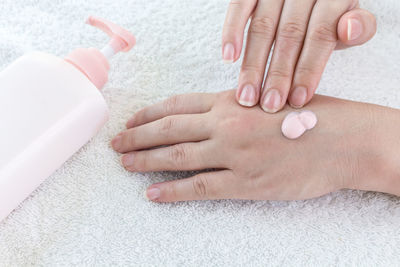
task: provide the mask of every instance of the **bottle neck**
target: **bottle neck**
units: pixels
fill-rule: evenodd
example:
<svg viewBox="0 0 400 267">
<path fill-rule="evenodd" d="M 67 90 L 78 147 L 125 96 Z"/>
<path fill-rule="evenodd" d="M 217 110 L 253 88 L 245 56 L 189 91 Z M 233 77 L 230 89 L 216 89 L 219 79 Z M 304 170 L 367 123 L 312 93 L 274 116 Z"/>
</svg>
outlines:
<svg viewBox="0 0 400 267">
<path fill-rule="evenodd" d="M 108 57 L 111 57 L 114 50 L 106 47 L 101 51 L 95 48 L 79 48 L 70 53 L 65 59 L 65 60 L 73 65 L 80 71 L 99 89 L 103 88 L 108 80 L 108 74 L 109 68 Z"/>
</svg>

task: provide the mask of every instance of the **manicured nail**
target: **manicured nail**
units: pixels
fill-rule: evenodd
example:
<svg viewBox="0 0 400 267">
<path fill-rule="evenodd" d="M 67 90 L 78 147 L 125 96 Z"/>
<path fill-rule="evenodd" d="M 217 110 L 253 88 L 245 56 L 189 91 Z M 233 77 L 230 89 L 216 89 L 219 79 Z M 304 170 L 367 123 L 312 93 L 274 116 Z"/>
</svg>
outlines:
<svg viewBox="0 0 400 267">
<path fill-rule="evenodd" d="M 362 25 L 360 21 L 356 19 L 348 19 L 348 28 L 347 37 L 349 41 L 351 41 L 357 39 L 362 33 Z"/>
<path fill-rule="evenodd" d="M 111 142 L 111 144 L 113 148 L 115 151 L 119 151 L 121 149 L 122 141 L 122 134 L 118 134 Z"/>
<path fill-rule="evenodd" d="M 250 84 L 248 84 L 244 86 L 240 95 L 239 102 L 242 106 L 245 106 L 250 107 L 255 105 L 256 103 L 256 95 L 255 88 Z"/>
<path fill-rule="evenodd" d="M 281 97 L 279 93 L 276 89 L 269 89 L 264 99 L 262 107 L 264 111 L 271 113 L 274 113 L 279 110 L 279 109 L 281 105 Z"/>
<path fill-rule="evenodd" d="M 229 63 L 233 63 L 234 59 L 234 56 L 235 52 L 233 44 L 229 43 L 226 43 L 223 50 L 223 59 L 224 63 L 229 64 Z"/>
<path fill-rule="evenodd" d="M 293 92 L 290 97 L 290 105 L 295 108 L 299 108 L 303 107 L 306 101 L 307 97 L 307 89 L 304 87 L 297 87 Z"/>
<path fill-rule="evenodd" d="M 156 188 L 152 188 L 145 191 L 145 195 L 144 193 L 146 199 L 151 200 L 155 200 L 160 197 L 161 193 L 160 189 Z"/>
<path fill-rule="evenodd" d="M 134 155 L 132 154 L 126 154 L 121 157 L 121 161 L 123 166 L 126 167 L 132 166 L 134 162 Z"/>
</svg>

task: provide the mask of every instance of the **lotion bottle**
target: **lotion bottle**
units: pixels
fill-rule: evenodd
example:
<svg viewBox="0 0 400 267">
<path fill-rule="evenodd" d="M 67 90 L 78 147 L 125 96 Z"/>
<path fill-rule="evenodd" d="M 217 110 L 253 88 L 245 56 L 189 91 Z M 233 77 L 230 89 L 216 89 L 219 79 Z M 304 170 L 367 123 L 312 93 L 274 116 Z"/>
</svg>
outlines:
<svg viewBox="0 0 400 267">
<path fill-rule="evenodd" d="M 6 217 L 48 177 L 98 132 L 108 119 L 108 109 L 105 101 L 99 90 L 104 86 L 108 79 L 109 59 L 115 54 L 121 51 L 127 52 L 135 45 L 135 37 L 126 30 L 113 23 L 97 17 L 89 17 L 87 23 L 104 31 L 111 37 L 110 42 L 101 50 L 94 48 L 78 48 L 63 59 L 50 54 L 39 52 L 29 53 L 19 58 L 0 73 L 0 221 Z"/>
</svg>

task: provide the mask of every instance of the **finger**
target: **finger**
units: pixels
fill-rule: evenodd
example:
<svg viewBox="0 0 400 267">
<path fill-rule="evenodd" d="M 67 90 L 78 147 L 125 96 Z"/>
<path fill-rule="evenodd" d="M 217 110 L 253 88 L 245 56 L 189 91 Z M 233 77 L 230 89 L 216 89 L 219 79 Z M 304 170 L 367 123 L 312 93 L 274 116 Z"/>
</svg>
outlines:
<svg viewBox="0 0 400 267">
<path fill-rule="evenodd" d="M 257 0 L 231 0 L 229 5 L 228 10 L 223 28 L 222 39 L 222 44 L 223 52 L 222 50 L 223 59 L 225 63 L 231 63 L 237 60 L 240 56 L 241 51 L 243 43 L 244 30 L 246 26 L 248 20 L 256 4 Z"/>
<path fill-rule="evenodd" d="M 363 9 L 358 8 L 349 11 L 342 16 L 339 21 L 338 26 L 338 32 L 339 42 L 335 49 L 342 49 L 354 46 L 362 45 L 372 39 L 376 32 L 377 28 L 376 18 L 373 14 L 368 11 Z"/>
<path fill-rule="evenodd" d="M 310 20 L 303 48 L 297 64 L 293 81 L 289 98 L 289 102 L 292 107 L 299 108 L 305 105 L 312 97 L 318 85 L 327 62 L 337 44 L 338 37 L 337 34 L 337 26 L 340 15 L 346 12 L 350 8 L 351 2 L 342 0 L 340 1 L 318 0 L 314 6 Z"/>
<path fill-rule="evenodd" d="M 169 98 L 159 103 L 146 107 L 135 114 L 126 124 L 127 128 L 131 128 L 153 121 L 160 119 L 167 116 L 179 114 L 190 114 L 203 113 L 208 112 L 211 108 L 213 104 L 215 98 L 215 94 L 207 93 L 193 93 L 191 94 L 177 95 Z"/>
<path fill-rule="evenodd" d="M 163 171 L 179 171 L 200 170 L 210 168 L 221 168 L 219 154 L 214 151 L 215 147 L 211 141 L 203 141 L 196 143 L 184 143 L 166 147 L 158 148 L 151 150 L 138 151 L 126 154 L 124 154 L 121 158 L 122 165 L 128 170 L 138 172 Z"/>
<path fill-rule="evenodd" d="M 244 57 L 239 77 L 239 84 L 236 96 L 238 102 L 244 106 L 253 106 L 257 104 L 259 100 L 261 87 L 269 54 L 275 37 L 276 30 L 283 4 L 283 0 L 259 0 L 255 9 L 248 32 L 246 48 Z"/>
<path fill-rule="evenodd" d="M 182 201 L 216 199 L 224 199 L 237 198 L 237 195 L 240 194 L 241 189 L 235 181 L 235 176 L 231 170 L 221 170 L 221 171 L 202 173 L 189 178 L 165 182 L 151 185 L 145 192 L 145 197 L 151 201 L 160 202 L 173 202 Z"/>
<path fill-rule="evenodd" d="M 273 54 L 260 103 L 264 111 L 273 113 L 279 110 L 285 105 L 291 85 L 296 64 L 300 54 L 303 44 L 307 29 L 308 22 L 316 0 L 306 0 L 302 1 L 294 0 L 286 0 L 282 12 L 277 32 Z"/>
<path fill-rule="evenodd" d="M 207 139 L 210 135 L 210 130 L 206 118 L 201 114 L 193 114 L 191 115 L 176 115 L 165 117 L 161 119 L 123 131 L 114 138 L 111 142 L 113 148 L 118 152 L 123 153 L 131 151 L 155 147 L 162 145 L 167 145 L 185 142 L 193 142 Z"/>
</svg>

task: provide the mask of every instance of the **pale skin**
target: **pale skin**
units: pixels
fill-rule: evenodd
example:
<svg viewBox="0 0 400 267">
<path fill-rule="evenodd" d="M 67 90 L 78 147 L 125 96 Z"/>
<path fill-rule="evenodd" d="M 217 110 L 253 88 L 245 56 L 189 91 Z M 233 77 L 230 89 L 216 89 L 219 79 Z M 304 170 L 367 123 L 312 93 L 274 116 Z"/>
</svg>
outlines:
<svg viewBox="0 0 400 267">
<path fill-rule="evenodd" d="M 234 98 L 235 90 L 213 94 L 198 93 L 176 96 L 138 111 L 127 123 L 127 129 L 118 134 L 112 141 L 112 147 L 122 154 L 121 161 L 126 170 L 134 172 L 201 170 L 207 170 L 189 178 L 153 184 L 147 190 L 145 194 L 151 200 L 157 202 L 169 202 L 212 199 L 290 200 L 309 199 L 345 188 L 376 191 L 400 195 L 400 156 L 398 152 L 400 148 L 400 111 L 375 105 L 355 102 L 318 95 L 306 106 L 318 116 L 318 123 L 315 127 L 296 140 L 289 140 L 282 135 L 280 128 L 283 118 L 294 109 L 287 105 L 277 114 L 267 115 L 258 107 L 244 108 L 237 104 Z"/>
<path fill-rule="evenodd" d="M 359 8 L 359 0 L 232 0 L 229 5 L 223 29 L 222 40 L 222 57 L 225 62 L 229 63 L 237 61 L 240 57 L 244 41 L 244 32 L 247 22 L 250 21 L 246 46 L 240 72 L 236 100 L 243 106 L 253 106 L 259 103 L 264 111 L 274 113 L 282 109 L 287 102 L 293 107 L 300 108 L 307 104 L 313 97 L 330 56 L 335 49 L 341 49 L 363 44 L 372 38 L 376 31 L 376 19 L 369 11 Z M 272 54 L 270 67 L 266 70 L 268 55 Z M 268 75 L 264 82 L 264 74 Z"/>
</svg>

